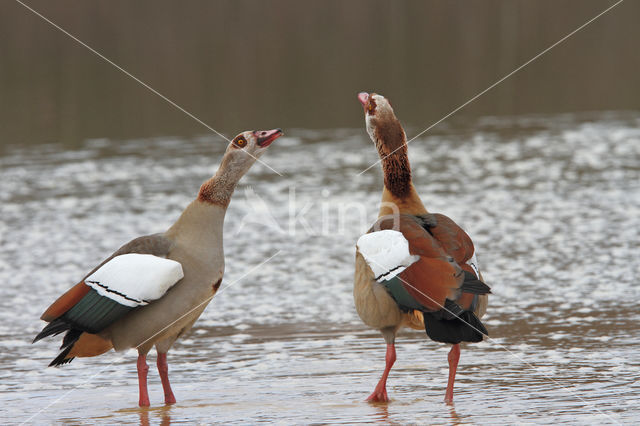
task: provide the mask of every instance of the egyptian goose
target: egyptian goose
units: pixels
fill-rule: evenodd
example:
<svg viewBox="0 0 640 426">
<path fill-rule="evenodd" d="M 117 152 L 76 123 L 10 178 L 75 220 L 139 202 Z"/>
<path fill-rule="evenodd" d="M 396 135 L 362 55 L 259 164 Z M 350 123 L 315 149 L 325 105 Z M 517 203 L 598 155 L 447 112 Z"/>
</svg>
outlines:
<svg viewBox="0 0 640 426">
<path fill-rule="evenodd" d="M 489 287 L 484 283 L 478 269 L 472 241 L 466 233 L 451 219 L 441 214 L 430 214 L 419 197 L 412 182 L 405 133 L 388 100 L 379 94 L 359 93 L 358 98 L 364 108 L 366 128 L 379 153 L 384 174 L 384 185 L 378 219 L 368 233 L 360 237 L 356 245 L 356 259 L 354 283 L 354 299 L 357 312 L 366 325 L 380 330 L 387 344 L 386 366 L 381 379 L 367 401 L 387 402 L 386 380 L 396 359 L 395 340 L 397 332 L 403 327 L 423 329 L 433 341 L 453 344 L 449 354 L 449 377 L 445 398 L 446 403 L 452 403 L 454 380 L 460 353 L 460 342 L 478 342 L 488 333 L 479 319 L 485 312 L 488 300 Z"/>
<path fill-rule="evenodd" d="M 149 406 L 146 355 L 155 344 L 157 354 L 157 364 L 167 404 L 175 403 L 175 398 L 168 379 L 167 353 L 176 339 L 188 331 L 203 311 L 220 286 L 224 270 L 223 239 L 223 222 L 230 199 L 238 182 L 251 166 L 282 133 L 280 128 L 266 131 L 245 131 L 234 138 L 227 148 L 217 173 L 201 185 L 197 198 L 189 204 L 178 219 L 166 232 L 136 238 L 123 246 L 89 273 L 77 284 L 59 298 L 44 312 L 41 319 L 49 323 L 35 338 L 35 342 L 45 337 L 65 332 L 60 353 L 49 365 L 58 366 L 71 362 L 76 357 L 97 356 L 113 348 L 117 351 L 134 348 L 138 351 L 137 369 L 139 384 L 139 406 Z"/>
</svg>

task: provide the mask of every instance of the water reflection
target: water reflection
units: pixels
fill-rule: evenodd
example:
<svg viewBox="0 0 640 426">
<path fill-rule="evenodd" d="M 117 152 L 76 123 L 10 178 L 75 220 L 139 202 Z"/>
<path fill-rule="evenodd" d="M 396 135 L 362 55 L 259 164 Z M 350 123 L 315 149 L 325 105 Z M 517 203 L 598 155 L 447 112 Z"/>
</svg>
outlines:
<svg viewBox="0 0 640 426">
<path fill-rule="evenodd" d="M 167 426 L 171 425 L 171 406 L 165 405 L 157 409 L 141 408 L 139 412 L 140 420 L 140 426 L 149 426 L 152 424 L 158 424 L 162 426 Z M 150 422 L 150 414 L 154 415 L 153 416 L 153 422 Z M 160 421 L 158 423 L 158 416 Z"/>
<path fill-rule="evenodd" d="M 459 425 L 464 423 L 463 421 L 456 411 L 454 405 L 453 401 L 452 403 L 448 404 L 449 406 L 449 410 L 451 423 L 449 424 L 455 425 Z"/>
<path fill-rule="evenodd" d="M 389 411 L 389 407 L 390 403 L 380 402 L 373 402 L 369 403 L 374 409 L 376 414 L 371 417 L 377 422 L 381 422 L 386 424 L 390 424 Z"/>
<path fill-rule="evenodd" d="M 137 407 L 115 410 L 113 414 L 113 419 L 121 419 L 130 417 L 132 415 L 138 415 L 139 425 L 142 426 L 158 425 L 165 426 L 171 425 L 172 419 L 171 413 L 174 406 L 172 405 L 158 405 L 160 406 L 142 407 Z"/>
<path fill-rule="evenodd" d="M 262 158 L 286 175 L 281 178 L 258 163 L 245 178 L 227 213 L 226 230 L 241 230 L 226 237 L 227 264 L 224 281 L 230 284 L 279 249 L 283 254 L 215 298 L 189 335 L 178 341 L 168 356 L 177 405 L 164 407 L 159 376 L 149 374 L 151 409 L 138 410 L 134 352 L 78 360 L 58 370 L 44 367 L 57 352 L 54 344 L 30 345 L 31 338 L 42 326 L 38 318 L 43 308 L 107 253 L 137 235 L 162 229 L 172 222 L 218 162 L 222 152 L 210 138 L 90 142 L 75 151 L 54 145 L 15 149 L 0 158 L 0 283 L 0 395 L 0 418 L 21 422 L 35 415 L 34 423 L 104 423 L 217 422 L 350 423 L 362 422 L 435 424 L 452 423 L 504 424 L 558 422 L 577 423 L 634 422 L 638 412 L 640 362 L 635 352 L 640 341 L 637 275 L 637 256 L 640 166 L 640 120 L 636 114 L 601 114 L 523 117 L 512 119 L 486 118 L 415 141 L 409 148 L 417 186 L 429 208 L 450 215 L 472 231 L 480 262 L 493 291 L 486 321 L 492 340 L 464 347 L 457 376 L 455 408 L 442 402 L 447 380 L 447 346 L 428 341 L 422 332 L 403 331 L 397 341 L 398 358 L 389 378 L 390 405 L 373 405 L 363 402 L 380 376 L 385 344 L 378 332 L 365 328 L 354 311 L 352 291 L 354 242 L 363 230 L 359 219 L 348 215 L 341 228 L 333 220 L 328 232 L 310 236 L 298 228 L 296 233 L 271 231 L 254 223 L 240 229 L 241 218 L 252 212 L 252 202 L 243 189 L 248 185 L 264 200 L 281 229 L 288 230 L 290 185 L 295 185 L 298 208 L 317 201 L 324 188 L 335 205 L 357 202 L 367 207 L 374 222 L 382 177 L 378 168 L 358 178 L 354 176 L 377 158 L 364 130 L 291 131 Z M 323 208 L 309 208 L 305 219 L 312 225 L 323 224 Z"/>
</svg>

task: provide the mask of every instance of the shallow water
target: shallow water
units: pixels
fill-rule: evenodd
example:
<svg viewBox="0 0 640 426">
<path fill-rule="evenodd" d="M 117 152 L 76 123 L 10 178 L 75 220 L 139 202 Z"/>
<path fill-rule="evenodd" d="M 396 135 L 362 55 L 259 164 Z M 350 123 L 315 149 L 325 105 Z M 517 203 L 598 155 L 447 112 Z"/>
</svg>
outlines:
<svg viewBox="0 0 640 426">
<path fill-rule="evenodd" d="M 213 137 L 119 141 L 92 140 L 72 152 L 55 145 L 8 148 L 0 159 L 0 281 L 2 285 L 0 304 L 0 417 L 4 422 L 65 423 L 259 423 L 355 423 L 359 422 L 457 424 L 564 423 L 632 423 L 640 413 L 640 361 L 637 355 L 640 338 L 637 279 L 640 275 L 640 119 L 637 114 L 603 113 L 582 115 L 487 118 L 442 127 L 409 145 L 415 182 L 429 210 L 450 215 L 473 234 L 483 274 L 493 290 L 485 323 L 492 338 L 463 347 L 453 408 L 442 403 L 447 375 L 447 346 L 429 341 L 423 332 L 403 331 L 397 341 L 398 359 L 389 378 L 390 404 L 371 405 L 363 402 L 377 382 L 383 368 L 385 346 L 380 334 L 362 325 L 351 302 L 354 241 L 375 219 L 381 181 L 379 166 L 358 177 L 358 173 L 378 158 L 362 128 L 330 131 L 290 130 L 262 158 L 282 176 L 257 163 L 242 181 L 228 210 L 225 230 L 226 274 L 220 291 L 187 337 L 177 342 L 168 356 L 177 405 L 164 408 L 160 383 L 150 355 L 150 409 L 138 409 L 134 351 L 78 360 L 60 369 L 45 368 L 56 352 L 56 341 L 29 343 L 43 324 L 37 319 L 47 305 L 108 254 L 133 237 L 166 229 L 195 194 L 200 183 L 215 170 L 225 145 Z M 422 129 L 408 129 L 409 136 Z"/>
</svg>

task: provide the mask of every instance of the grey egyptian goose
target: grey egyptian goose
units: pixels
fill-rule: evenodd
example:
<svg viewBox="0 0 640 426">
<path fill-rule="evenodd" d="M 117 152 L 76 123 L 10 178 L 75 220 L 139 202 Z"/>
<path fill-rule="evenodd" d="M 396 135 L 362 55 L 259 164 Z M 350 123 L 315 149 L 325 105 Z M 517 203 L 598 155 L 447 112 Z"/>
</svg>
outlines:
<svg viewBox="0 0 640 426">
<path fill-rule="evenodd" d="M 69 362 L 76 357 L 88 357 L 100 355 L 113 348 L 117 351 L 134 348 L 138 351 L 139 406 L 149 406 L 146 355 L 155 344 L 157 354 L 157 364 L 167 404 L 174 403 L 175 399 L 168 378 L 167 353 L 176 339 L 191 328 L 220 286 L 224 272 L 223 225 L 226 210 L 237 183 L 273 141 L 283 134 L 279 128 L 266 131 L 244 131 L 234 138 L 227 148 L 218 171 L 202 185 L 196 199 L 189 204 L 178 219 L 166 232 L 137 238 L 124 245 L 89 273 L 77 284 L 59 298 L 44 312 L 41 319 L 49 323 L 35 338 L 34 342 L 48 336 L 65 332 L 60 353 L 49 366 L 58 366 Z"/>
<path fill-rule="evenodd" d="M 449 354 L 449 378 L 445 398 L 446 403 L 453 402 L 453 386 L 460 353 L 460 342 L 479 342 L 487 332 L 480 319 L 487 307 L 489 287 L 482 282 L 471 239 L 452 219 L 440 214 L 429 214 L 412 183 L 405 133 L 388 100 L 379 94 L 359 93 L 358 98 L 364 108 L 366 128 L 380 156 L 384 175 L 384 184 L 378 220 L 366 234 L 360 237 L 356 245 L 356 262 L 354 282 L 354 299 L 357 312 L 366 325 L 380 330 L 387 344 L 386 365 L 382 377 L 367 401 L 384 402 L 389 400 L 386 389 L 387 378 L 396 359 L 395 340 L 398 330 L 404 327 L 423 329 L 432 340 L 453 345 Z"/>
</svg>

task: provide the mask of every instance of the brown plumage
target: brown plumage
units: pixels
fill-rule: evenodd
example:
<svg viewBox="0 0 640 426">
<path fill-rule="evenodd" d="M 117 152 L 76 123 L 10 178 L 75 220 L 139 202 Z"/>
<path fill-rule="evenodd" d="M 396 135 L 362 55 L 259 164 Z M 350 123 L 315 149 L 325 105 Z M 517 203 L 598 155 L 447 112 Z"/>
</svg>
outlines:
<svg viewBox="0 0 640 426">
<path fill-rule="evenodd" d="M 47 322 L 51 322 L 65 313 L 89 292 L 90 288 L 82 281 L 70 289 L 57 299 L 42 315 L 40 319 Z"/>
<path fill-rule="evenodd" d="M 202 185 L 196 199 L 189 204 L 175 223 L 166 232 L 136 238 L 120 248 L 53 303 L 41 317 L 49 324 L 35 337 L 34 342 L 48 336 L 65 333 L 60 354 L 49 364 L 56 366 L 68 363 L 75 357 L 87 357 L 99 355 L 113 348 L 118 351 L 134 347 L 139 353 L 137 365 L 140 392 L 139 405 L 149 406 L 146 355 L 155 346 L 158 354 L 157 363 L 167 404 L 176 402 L 168 378 L 167 353 L 177 338 L 190 330 L 220 286 L 224 272 L 223 225 L 226 210 L 237 183 L 271 142 L 283 134 L 279 128 L 267 131 L 246 131 L 237 136 L 227 148 L 217 173 Z M 162 265 L 163 269 L 168 263 L 174 269 L 154 275 L 155 265 Z M 142 287 L 151 289 L 151 299 L 136 295 Z M 135 268 L 153 258 L 152 270 Z M 92 280 L 93 274 L 101 271 L 104 282 Z M 154 279 L 145 281 L 142 270 Z M 114 272 L 108 274 L 104 271 L 111 267 Z M 134 263 L 122 263 L 125 258 Z M 180 275 L 174 272 L 179 266 Z"/>
<path fill-rule="evenodd" d="M 364 108 L 367 130 L 380 156 L 384 175 L 384 183 L 379 218 L 370 231 L 391 230 L 400 231 L 409 244 L 409 254 L 420 257 L 392 280 L 378 282 L 364 256 L 357 249 L 354 285 L 354 297 L 357 313 L 367 325 L 380 330 L 387 344 L 386 368 L 369 401 L 387 401 L 386 380 L 395 359 L 395 337 L 401 327 L 424 329 L 433 340 L 453 344 L 449 357 L 450 372 L 445 401 L 451 404 L 453 397 L 453 384 L 459 356 L 459 341 L 481 341 L 486 330 L 479 319 L 486 311 L 488 287 L 481 282 L 482 278 L 470 264 L 475 261 L 473 243 L 467 234 L 451 219 L 441 214 L 429 214 L 412 183 L 410 166 L 407 154 L 406 136 L 387 99 L 377 94 L 360 93 L 358 97 Z"/>
</svg>

